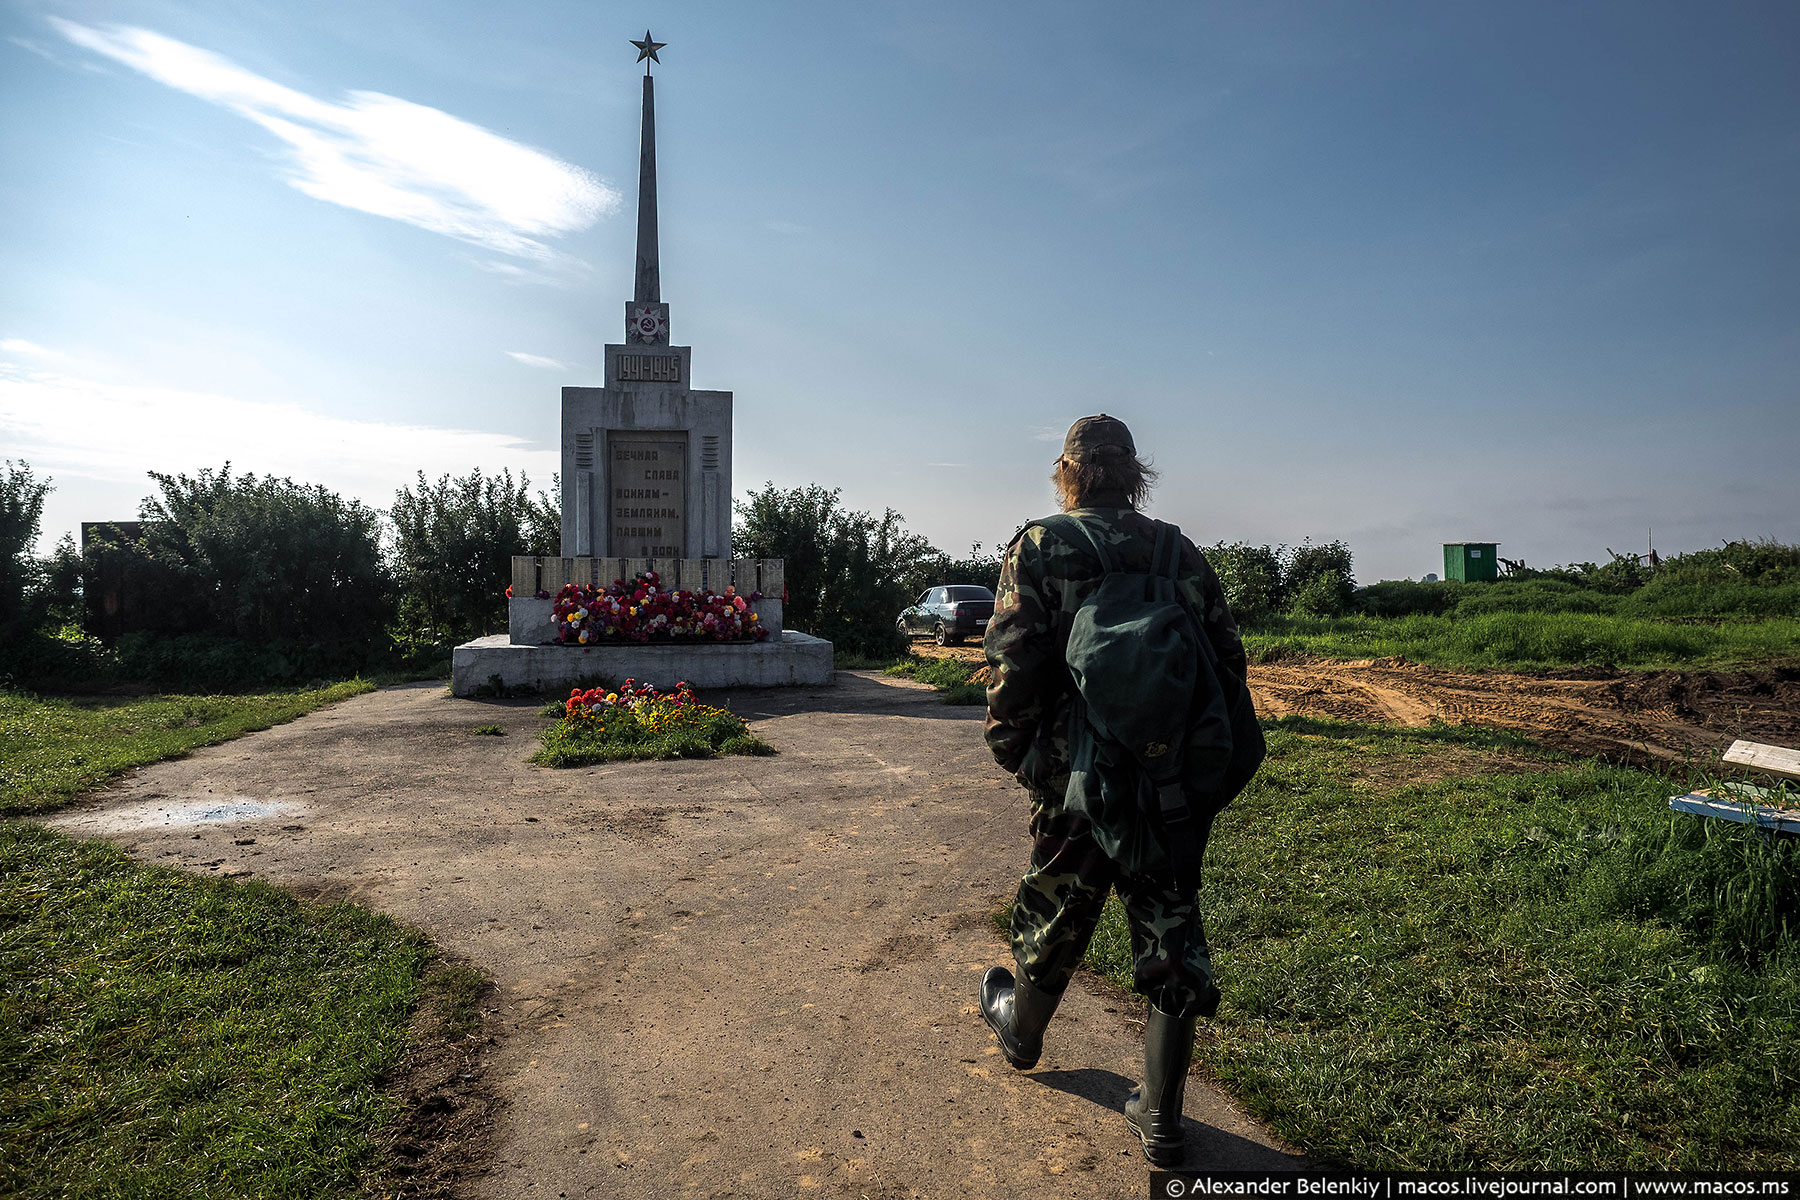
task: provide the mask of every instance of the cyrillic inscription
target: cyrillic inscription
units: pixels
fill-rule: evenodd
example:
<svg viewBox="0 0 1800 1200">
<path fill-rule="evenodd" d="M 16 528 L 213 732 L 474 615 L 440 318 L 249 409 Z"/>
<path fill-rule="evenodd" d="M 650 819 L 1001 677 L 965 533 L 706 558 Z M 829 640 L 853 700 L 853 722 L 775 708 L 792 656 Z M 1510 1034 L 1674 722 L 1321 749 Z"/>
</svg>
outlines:
<svg viewBox="0 0 1800 1200">
<path fill-rule="evenodd" d="M 608 435 L 609 478 L 608 517 L 610 535 L 608 553 L 615 556 L 660 558 L 683 557 L 685 540 L 687 434 L 670 431 L 611 431 Z"/>
</svg>

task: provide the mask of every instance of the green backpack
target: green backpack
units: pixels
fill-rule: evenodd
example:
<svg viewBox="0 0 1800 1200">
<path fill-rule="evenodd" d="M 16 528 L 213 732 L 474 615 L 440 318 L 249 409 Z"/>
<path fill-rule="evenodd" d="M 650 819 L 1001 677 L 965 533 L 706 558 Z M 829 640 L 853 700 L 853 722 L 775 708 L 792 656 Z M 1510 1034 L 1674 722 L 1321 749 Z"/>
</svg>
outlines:
<svg viewBox="0 0 1800 1200">
<path fill-rule="evenodd" d="M 1123 572 L 1109 546 L 1077 517 L 1063 514 L 1037 522 L 1075 544 L 1085 541 L 1097 554 L 1105 577 L 1076 611 L 1064 656 L 1075 692 L 1070 724 L 1070 776 L 1064 805 L 1087 816 L 1102 851 L 1132 874 L 1171 874 L 1184 890 L 1198 886 L 1201 855 L 1212 818 L 1239 792 L 1260 765 L 1266 749 L 1246 687 L 1230 672 L 1220 668 L 1213 647 L 1177 586 L 1182 541 L 1178 527 L 1156 521 L 1156 540 L 1148 573 Z"/>
</svg>

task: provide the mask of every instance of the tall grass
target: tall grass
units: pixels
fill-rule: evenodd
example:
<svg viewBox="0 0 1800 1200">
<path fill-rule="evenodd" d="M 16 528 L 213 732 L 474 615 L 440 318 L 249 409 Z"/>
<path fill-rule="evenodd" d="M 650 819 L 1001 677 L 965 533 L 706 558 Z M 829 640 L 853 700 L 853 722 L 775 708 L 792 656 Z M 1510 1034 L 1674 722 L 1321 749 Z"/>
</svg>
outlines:
<svg viewBox="0 0 1800 1200">
<path fill-rule="evenodd" d="M 1201 1062 L 1308 1154 L 1371 1168 L 1800 1168 L 1800 848 L 1743 827 L 1668 812 L 1669 780 L 1516 748 L 1461 746 L 1431 730 L 1407 731 L 1288 719 L 1271 728 L 1266 769 L 1217 825 L 1202 898 L 1226 1004 L 1202 1037 Z M 1115 905 L 1090 949 L 1090 964 L 1125 985 L 1130 979 L 1128 940 Z"/>
<path fill-rule="evenodd" d="M 1679 624 L 1623 616 L 1570 612 L 1493 612 L 1469 617 L 1408 616 L 1390 619 L 1367 617 L 1318 618 L 1277 617 L 1243 636 L 1249 652 L 1266 658 L 1293 652 L 1339 658 L 1403 656 L 1414 661 L 1452 667 L 1529 669 L 1584 665 L 1610 665 L 1643 669 L 1740 664 L 1800 658 L 1800 619 L 1776 619 L 1746 624 Z"/>
</svg>

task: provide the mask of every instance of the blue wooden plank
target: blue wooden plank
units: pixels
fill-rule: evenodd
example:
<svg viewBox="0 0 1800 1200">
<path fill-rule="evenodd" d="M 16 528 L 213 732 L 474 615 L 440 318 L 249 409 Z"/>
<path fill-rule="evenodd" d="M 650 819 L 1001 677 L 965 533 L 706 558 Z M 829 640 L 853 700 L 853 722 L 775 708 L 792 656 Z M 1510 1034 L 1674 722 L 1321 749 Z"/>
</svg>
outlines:
<svg viewBox="0 0 1800 1200">
<path fill-rule="evenodd" d="M 1741 801 L 1722 800 L 1704 793 L 1691 793 L 1686 795 L 1673 797 L 1668 802 L 1672 810 L 1699 816 L 1720 818 L 1740 823 L 1753 824 L 1779 833 L 1800 834 L 1800 811 L 1773 808 Z"/>
</svg>

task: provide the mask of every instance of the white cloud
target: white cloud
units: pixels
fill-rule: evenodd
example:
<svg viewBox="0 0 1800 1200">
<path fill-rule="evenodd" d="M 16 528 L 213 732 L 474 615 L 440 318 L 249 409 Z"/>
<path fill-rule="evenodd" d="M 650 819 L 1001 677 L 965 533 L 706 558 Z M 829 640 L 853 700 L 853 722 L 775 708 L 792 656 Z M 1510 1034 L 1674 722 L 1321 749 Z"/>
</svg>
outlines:
<svg viewBox="0 0 1800 1200">
<path fill-rule="evenodd" d="M 536 487 L 546 487 L 561 464 L 558 450 L 537 448 L 518 436 L 494 432 L 396 424 L 328 416 L 295 405 L 146 385 L 116 384 L 0 361 L 0 457 L 30 461 L 39 477 L 53 476 L 55 489 L 46 511 L 43 543 L 82 521 L 131 516 L 136 500 L 153 490 L 146 471 L 188 472 L 230 461 L 235 470 L 283 476 L 326 487 L 384 510 L 392 504 L 394 493 L 423 470 L 428 477 L 505 468 L 529 473 Z"/>
<path fill-rule="evenodd" d="M 50 23 L 69 41 L 139 71 L 161 83 L 222 106 L 258 124 L 287 144 L 287 182 L 313 198 L 399 221 L 517 257 L 549 263 L 565 258 L 542 240 L 585 229 L 619 205 L 620 194 L 586 170 L 431 107 L 375 92 L 353 90 L 340 104 L 321 100 L 257 75 L 216 54 L 140 28 L 124 26 L 93 27 L 50 16 Z"/>
<path fill-rule="evenodd" d="M 508 356 L 525 365 L 541 369 L 558 370 L 566 370 L 571 368 L 572 364 L 551 358 L 518 351 L 505 351 Z"/>
<path fill-rule="evenodd" d="M 0 352 L 42 359 L 52 359 L 64 357 L 61 353 L 41 346 L 21 338 L 0 338 Z"/>
</svg>

